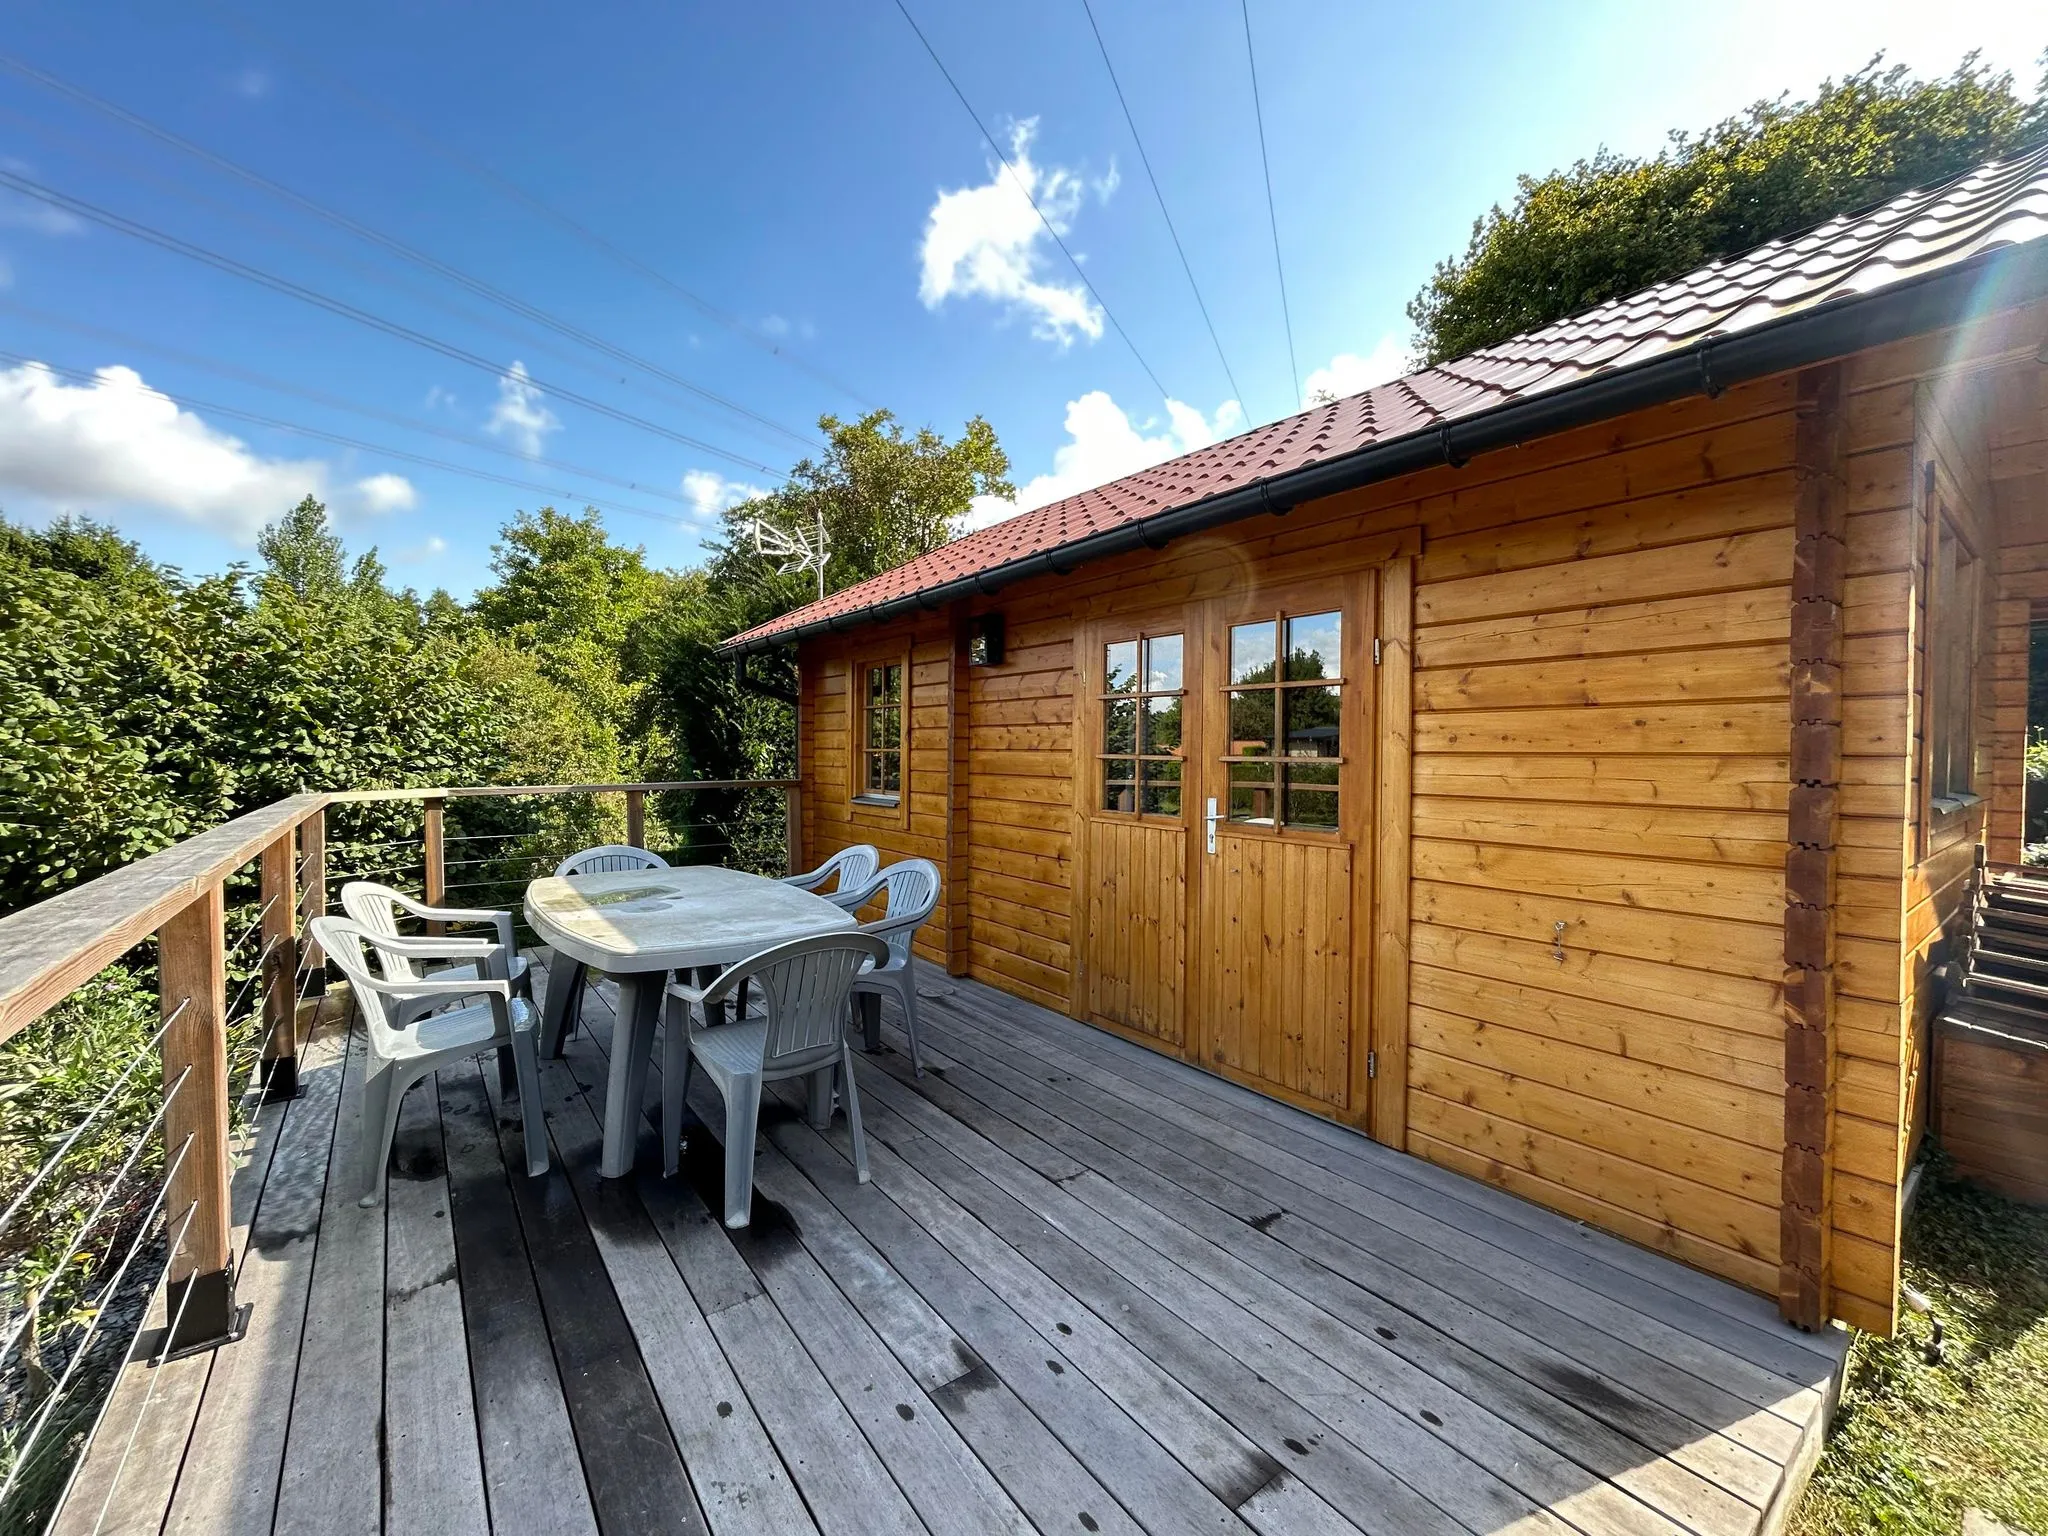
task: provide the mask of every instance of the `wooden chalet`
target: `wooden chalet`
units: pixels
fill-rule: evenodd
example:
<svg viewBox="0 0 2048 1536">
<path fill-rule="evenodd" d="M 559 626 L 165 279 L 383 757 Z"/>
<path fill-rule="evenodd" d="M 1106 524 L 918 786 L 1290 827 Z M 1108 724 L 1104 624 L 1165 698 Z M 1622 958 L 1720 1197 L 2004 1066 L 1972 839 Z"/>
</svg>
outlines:
<svg viewBox="0 0 2048 1536">
<path fill-rule="evenodd" d="M 1144 1045 L 1777 1299 L 1787 1319 L 1889 1332 L 1896 1325 L 1902 1196 L 1925 1124 L 1928 1017 L 1978 844 L 1997 862 L 2020 859 L 2028 636 L 2048 568 L 2048 153 L 1971 174 L 982 530 L 729 642 L 738 656 L 795 645 L 801 674 L 802 863 L 855 841 L 941 864 L 946 902 L 920 943 L 931 963 Z"/>
</svg>

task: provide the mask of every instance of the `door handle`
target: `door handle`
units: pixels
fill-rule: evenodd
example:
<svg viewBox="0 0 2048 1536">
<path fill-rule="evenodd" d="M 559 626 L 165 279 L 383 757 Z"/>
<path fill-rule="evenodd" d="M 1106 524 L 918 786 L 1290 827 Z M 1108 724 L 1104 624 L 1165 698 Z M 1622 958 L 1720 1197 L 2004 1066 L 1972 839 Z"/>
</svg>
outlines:
<svg viewBox="0 0 2048 1536">
<path fill-rule="evenodd" d="M 1210 796 L 1206 803 L 1206 812 L 1203 818 L 1206 826 L 1206 852 L 1213 856 L 1217 850 L 1216 824 L 1227 818 L 1218 809 L 1218 799 Z"/>
</svg>

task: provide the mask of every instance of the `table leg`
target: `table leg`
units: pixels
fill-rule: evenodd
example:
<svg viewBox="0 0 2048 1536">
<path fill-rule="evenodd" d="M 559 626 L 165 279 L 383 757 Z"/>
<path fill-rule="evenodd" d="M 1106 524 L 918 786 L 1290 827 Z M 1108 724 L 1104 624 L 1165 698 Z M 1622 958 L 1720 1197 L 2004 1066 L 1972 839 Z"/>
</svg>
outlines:
<svg viewBox="0 0 2048 1536">
<path fill-rule="evenodd" d="M 882 1050 L 881 1027 L 881 997 L 878 993 L 864 992 L 855 994 L 861 1013 L 865 1050 L 869 1053 L 878 1053 Z"/>
<path fill-rule="evenodd" d="M 714 983 L 725 968 L 721 966 L 704 966 L 696 969 L 695 976 L 697 989 L 706 989 Z M 721 1003 L 713 1007 L 706 1008 L 705 1026 L 710 1029 L 728 1022 L 727 1004 Z"/>
<path fill-rule="evenodd" d="M 543 1007 L 540 1053 L 543 1058 L 560 1057 L 566 1037 L 573 1032 L 586 980 L 586 966 L 556 952 L 549 969 Z"/>
<path fill-rule="evenodd" d="M 618 976 L 620 995 L 609 1066 L 600 1174 L 607 1178 L 620 1178 L 631 1172 L 643 1107 L 657 1013 L 665 991 L 662 973 L 629 973 Z"/>
</svg>

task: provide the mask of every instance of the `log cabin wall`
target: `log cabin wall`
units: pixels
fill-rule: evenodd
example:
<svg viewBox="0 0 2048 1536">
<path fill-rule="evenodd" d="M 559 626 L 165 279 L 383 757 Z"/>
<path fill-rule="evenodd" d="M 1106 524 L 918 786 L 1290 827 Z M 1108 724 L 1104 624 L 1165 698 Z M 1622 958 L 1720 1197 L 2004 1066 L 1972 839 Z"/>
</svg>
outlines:
<svg viewBox="0 0 2048 1536">
<path fill-rule="evenodd" d="M 1989 450 L 1999 561 L 1993 668 L 1994 717 L 1988 842 L 1992 860 L 2016 864 L 2023 861 L 2025 806 L 2024 751 L 2027 737 L 2030 641 L 2033 624 L 2048 620 L 2048 367 L 2035 357 L 2001 370 L 1989 383 Z"/>
<path fill-rule="evenodd" d="M 800 867 L 813 867 L 841 847 L 870 842 L 881 852 L 884 864 L 915 856 L 934 860 L 942 872 L 940 905 L 914 941 L 918 955 L 946 968 L 955 893 L 946 875 L 951 830 L 953 634 L 944 620 L 934 617 L 919 624 L 864 629 L 803 650 L 799 729 L 799 776 L 804 784 Z M 896 805 L 864 803 L 855 796 L 861 760 L 861 726 L 856 695 L 865 667 L 892 664 L 903 666 L 901 790 Z M 879 906 L 862 912 L 863 919 L 879 916 Z"/>
<path fill-rule="evenodd" d="M 1017 582 L 976 607 L 1004 614 L 1009 650 L 1000 667 L 953 668 L 949 617 L 865 628 L 802 646 L 809 858 L 852 837 L 841 694 L 861 653 L 911 644 L 951 711 L 950 758 L 936 724 L 910 780 L 907 846 L 954 869 L 951 958 L 955 968 L 1044 1006 L 1075 1014 L 1089 890 L 1078 890 L 1077 767 L 1096 748 L 1076 735 L 1078 636 L 1108 616 L 1283 585 L 1352 560 L 1384 570 L 1379 626 L 1393 661 L 1412 618 L 1412 724 L 1383 709 L 1379 748 L 1412 734 L 1412 794 L 1381 765 L 1375 857 L 1356 861 L 1355 933 L 1379 928 L 1396 884 L 1409 898 L 1351 995 L 1357 1037 L 1380 1048 L 1377 1089 L 1326 1111 L 1401 1147 L 1767 1293 L 1778 1291 L 1787 1069 L 1784 1001 L 1797 377 L 1788 374 L 1629 416 L 1048 578 Z M 1894 1322 L 1898 1211 L 1917 1061 L 1906 1031 L 1931 941 L 1910 925 L 1940 914 L 1954 852 L 1920 857 L 1913 687 L 1923 563 L 1914 545 L 1923 381 L 1990 340 L 1941 334 L 1857 355 L 1841 365 L 1847 513 L 1842 736 L 1827 1228 L 1833 1315 L 1882 1332 Z M 1199 848 L 1199 806 L 1183 808 L 1190 849 Z M 859 837 L 896 847 L 864 822 Z"/>
</svg>

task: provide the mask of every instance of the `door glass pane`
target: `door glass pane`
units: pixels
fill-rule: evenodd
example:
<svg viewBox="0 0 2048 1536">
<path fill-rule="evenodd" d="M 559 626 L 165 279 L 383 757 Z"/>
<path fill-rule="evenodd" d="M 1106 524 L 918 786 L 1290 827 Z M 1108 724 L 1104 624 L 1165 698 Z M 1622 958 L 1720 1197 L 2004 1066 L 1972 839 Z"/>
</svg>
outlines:
<svg viewBox="0 0 2048 1536">
<path fill-rule="evenodd" d="M 1276 791 L 1272 766 L 1263 764 L 1230 764 L 1229 768 L 1228 817 L 1231 821 L 1272 823 L 1276 806 Z"/>
<path fill-rule="evenodd" d="M 1130 759 L 1106 759 L 1103 764 L 1103 810 L 1129 812 L 1135 810 L 1136 774 L 1137 763 Z"/>
<path fill-rule="evenodd" d="M 1146 815 L 1178 816 L 1181 812 L 1181 763 L 1150 761 L 1142 764 L 1142 809 Z"/>
<path fill-rule="evenodd" d="M 1173 753 L 1180 749 L 1182 738 L 1182 699 L 1177 696 L 1156 696 L 1145 698 L 1144 743 L 1141 750 L 1149 754 Z"/>
<path fill-rule="evenodd" d="M 1231 724 L 1228 756 L 1271 756 L 1274 750 L 1275 694 L 1271 689 L 1246 692 L 1234 692 L 1229 695 Z"/>
<path fill-rule="evenodd" d="M 1138 643 L 1134 640 L 1107 645 L 1105 649 L 1104 691 L 1111 693 L 1134 691 L 1138 684 Z"/>
<path fill-rule="evenodd" d="M 1286 755 L 1292 758 L 1338 756 L 1340 748 L 1341 692 L 1338 687 L 1312 687 L 1284 691 L 1282 707 L 1285 715 Z"/>
<path fill-rule="evenodd" d="M 1275 624 L 1270 621 L 1233 626 L 1230 633 L 1231 663 L 1231 682 L 1236 683 L 1261 683 L 1274 681 L 1275 647 Z"/>
<path fill-rule="evenodd" d="M 1136 728 L 1138 705 L 1137 699 L 1113 699 L 1105 702 L 1104 749 L 1106 753 L 1132 753 L 1136 751 Z"/>
<path fill-rule="evenodd" d="M 1183 687 L 1183 641 L 1180 635 L 1151 637 L 1146 643 L 1146 673 L 1144 685 L 1146 691 L 1177 691 Z"/>
<path fill-rule="evenodd" d="M 1338 793 L 1335 789 L 1308 787 L 1296 777 L 1301 770 L 1289 769 L 1284 820 L 1291 826 L 1333 830 L 1338 824 Z M 1335 773 L 1333 768 L 1323 771 Z"/>
<path fill-rule="evenodd" d="M 1332 612 L 1292 618 L 1287 621 L 1287 679 L 1296 681 L 1340 677 L 1342 664 L 1341 637 L 1341 613 Z"/>
</svg>

